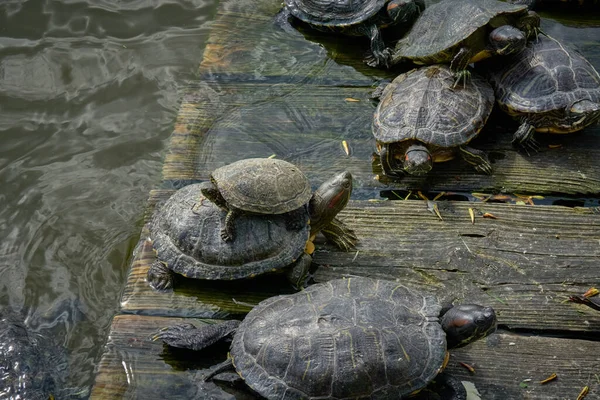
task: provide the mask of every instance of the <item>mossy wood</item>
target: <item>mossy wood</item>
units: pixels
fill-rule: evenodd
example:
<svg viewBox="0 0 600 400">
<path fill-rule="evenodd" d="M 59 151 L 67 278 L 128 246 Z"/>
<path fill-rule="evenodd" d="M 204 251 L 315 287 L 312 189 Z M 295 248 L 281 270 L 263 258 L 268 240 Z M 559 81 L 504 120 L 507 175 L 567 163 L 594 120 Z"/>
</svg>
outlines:
<svg viewBox="0 0 600 400">
<path fill-rule="evenodd" d="M 484 400 L 519 399 L 538 399 L 551 400 L 574 399 L 585 385 L 590 387 L 589 399 L 600 395 L 600 386 L 594 375 L 600 363 L 600 342 L 544 337 L 529 337 L 506 333 L 493 335 L 466 348 L 453 351 L 447 369 L 449 373 L 474 384 Z M 202 357 L 198 358 L 198 353 L 168 349 L 160 342 L 154 342 L 149 339 L 160 328 L 185 321 L 199 325 L 203 323 L 215 323 L 219 321 L 127 315 L 118 315 L 113 322 L 113 328 L 103 356 L 99 364 L 99 372 L 90 398 L 97 400 L 110 399 L 177 399 L 208 398 L 219 390 L 213 382 L 201 382 L 201 377 L 207 374 L 210 366 L 225 359 L 228 348 L 228 344 L 218 345 L 202 353 Z M 230 389 L 233 399 L 258 399 L 242 389 Z M 558 379 L 543 385 L 538 383 L 555 372 Z M 460 362 L 466 363 L 476 369 L 474 374 L 468 371 Z M 432 399 L 425 393 L 413 399 L 418 400 Z M 225 398 L 221 393 L 219 399 Z"/>
<path fill-rule="evenodd" d="M 501 113 L 494 114 L 477 141 L 477 147 L 489 152 L 495 172 L 490 176 L 478 175 L 459 159 L 435 166 L 425 181 L 412 179 L 384 183 L 374 178 L 380 171 L 371 164 L 375 144 L 370 126 L 375 106 L 368 98 L 377 83 L 398 73 L 370 69 L 361 62 L 369 41 L 341 39 L 306 30 L 292 34 L 278 29 L 271 23 L 281 4 L 277 1 L 222 0 L 199 71 L 199 80 L 183 90 L 182 101 L 163 171 L 162 189 L 151 192 L 146 218 L 150 217 L 156 204 L 167 199 L 176 187 L 206 179 L 215 168 L 242 158 L 276 156 L 299 165 L 315 187 L 335 171 L 347 169 L 354 175 L 354 200 L 339 217 L 355 230 L 361 241 L 353 252 L 344 253 L 317 239 L 315 281 L 324 281 L 348 275 L 362 275 L 399 280 L 403 283 L 435 292 L 446 302 L 477 302 L 495 307 L 502 328 L 570 337 L 597 338 L 600 333 L 600 313 L 582 305 L 566 302 L 567 296 L 600 284 L 597 271 L 600 252 L 600 209 L 462 202 L 438 200 L 436 204 L 443 221 L 433 213 L 433 203 L 417 200 L 379 202 L 381 190 L 419 188 L 435 191 L 599 196 L 600 192 L 599 127 L 560 137 L 538 135 L 543 151 L 530 156 L 515 151 L 510 144 L 514 127 Z M 181 278 L 175 281 L 175 291 L 160 293 L 149 288 L 145 275 L 155 255 L 144 226 L 122 298 L 122 314 L 115 317 L 106 349 L 101 361 L 91 399 L 140 398 L 205 398 L 217 392 L 213 383 L 198 383 L 203 369 L 224 359 L 227 344 L 197 356 L 167 349 L 150 337 L 160 327 L 181 321 L 208 322 L 197 318 L 242 318 L 249 309 L 264 298 L 294 291 L 282 276 L 266 276 L 247 281 L 205 282 Z M 501 334 L 454 352 L 448 370 L 476 384 L 484 399 L 575 399 L 583 386 L 590 386 L 590 399 L 600 395 L 600 383 L 595 375 L 600 365 L 599 341 Z M 582 45 L 583 54 L 590 46 L 576 28 L 564 28 L 565 37 Z M 538 382 L 556 372 L 558 379 L 542 386 Z M 231 399 L 252 398 L 250 394 L 234 391 Z M 461 360 L 476 369 L 474 376 L 460 365 Z M 596 66 L 600 56 L 588 54 Z M 472 224 L 469 209 L 473 209 L 475 220 Z M 346 140 L 350 154 L 341 145 Z M 545 19 L 546 27 L 556 24 Z"/>
</svg>

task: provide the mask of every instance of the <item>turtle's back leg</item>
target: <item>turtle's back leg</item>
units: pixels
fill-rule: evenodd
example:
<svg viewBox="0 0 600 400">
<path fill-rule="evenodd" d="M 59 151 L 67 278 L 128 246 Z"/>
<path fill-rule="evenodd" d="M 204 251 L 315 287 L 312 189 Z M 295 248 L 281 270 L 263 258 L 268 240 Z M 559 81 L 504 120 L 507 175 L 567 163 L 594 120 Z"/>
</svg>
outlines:
<svg viewBox="0 0 600 400">
<path fill-rule="evenodd" d="M 539 146 L 537 142 L 534 137 L 535 128 L 528 122 L 525 120 L 514 134 L 512 142 L 514 146 L 523 148 L 528 154 L 530 150 L 536 153 L 539 149 Z"/>
<path fill-rule="evenodd" d="M 371 54 L 365 58 L 366 64 L 372 67 L 383 67 L 388 68 L 391 60 L 391 50 L 386 48 L 382 36 L 380 29 L 376 24 L 361 25 L 360 31 L 370 39 Z"/>
<path fill-rule="evenodd" d="M 157 260 L 152 264 L 147 273 L 147 279 L 150 284 L 154 289 L 161 290 L 165 290 L 169 289 L 173 287 L 174 274 L 168 267 L 165 263 Z"/>
<path fill-rule="evenodd" d="M 487 154 L 483 151 L 466 146 L 460 146 L 460 153 L 462 158 L 474 167 L 476 171 L 485 173 L 486 174 L 492 174 L 492 167 Z"/>
<path fill-rule="evenodd" d="M 221 340 L 232 336 L 235 332 L 241 321 L 233 320 L 229 320 L 215 324 L 208 324 L 197 327 L 190 323 L 184 323 L 171 326 L 160 330 L 157 334 L 152 337 L 152 341 L 160 340 L 173 347 L 188 349 L 196 351 L 203 349 Z"/>
</svg>

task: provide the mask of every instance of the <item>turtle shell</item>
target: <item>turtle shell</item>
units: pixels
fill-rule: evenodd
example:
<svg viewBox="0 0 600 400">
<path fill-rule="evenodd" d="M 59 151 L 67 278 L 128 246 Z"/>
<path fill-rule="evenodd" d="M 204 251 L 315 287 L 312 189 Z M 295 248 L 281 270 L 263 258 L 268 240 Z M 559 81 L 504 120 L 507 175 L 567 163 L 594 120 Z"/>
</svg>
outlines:
<svg viewBox="0 0 600 400">
<path fill-rule="evenodd" d="M 283 160 L 262 158 L 254 158 L 241 160 L 222 167 L 213 171 L 211 179 L 216 186 L 227 203 L 232 207 L 249 212 L 265 214 L 279 214 L 289 212 L 297 209 L 308 203 L 312 195 L 310 183 L 307 177 L 294 165 Z"/>
<path fill-rule="evenodd" d="M 478 29 L 489 23 L 491 19 L 498 16 L 512 14 L 517 15 L 527 13 L 527 6 L 510 4 L 494 0 L 453 0 L 451 1 L 442 1 L 425 9 L 419 19 L 415 22 L 407 36 L 398 42 L 396 49 L 403 57 L 414 59 L 436 56 L 455 46 L 470 36 Z M 437 62 L 446 61 L 441 59 Z"/>
<path fill-rule="evenodd" d="M 190 278 L 227 280 L 246 278 L 256 275 L 281 269 L 290 265 L 302 254 L 309 236 L 308 214 L 299 214 L 299 218 L 305 218 L 304 228 L 297 231 L 287 230 L 284 215 L 263 216 L 252 214 L 243 214 L 235 219 L 236 241 L 224 242 L 220 236 L 220 228 L 224 226 L 226 213 L 202 196 L 198 183 L 179 189 L 163 205 L 150 223 L 150 235 L 159 260 L 165 263 L 172 271 Z"/>
<path fill-rule="evenodd" d="M 440 306 L 434 297 L 424 295 L 395 282 L 356 277 L 348 279 L 340 279 L 314 285 L 299 293 L 270 298 L 262 302 L 249 313 L 239 327 L 234 337 L 230 353 L 237 371 L 251 388 L 268 399 L 321 399 L 398 398 L 426 386 L 438 373 L 442 367 L 446 351 L 445 334 L 438 321 Z"/>
<path fill-rule="evenodd" d="M 285 6 L 293 16 L 305 22 L 313 25 L 341 27 L 356 24 L 362 23 L 376 14 L 384 7 L 388 0 L 338 0 L 334 1 L 328 0 L 285 0 Z"/>
<path fill-rule="evenodd" d="M 557 110 L 563 111 L 569 109 L 574 102 L 586 99 L 600 104 L 600 76 L 591 64 L 582 56 L 567 46 L 550 37 L 540 35 L 537 41 L 531 41 L 524 50 L 508 59 L 506 63 L 489 64 L 489 78 L 495 90 L 497 100 L 500 106 L 510 113 L 515 114 L 542 113 Z"/>
<path fill-rule="evenodd" d="M 391 143 L 412 139 L 446 148 L 464 145 L 477 135 L 485 124 L 494 104 L 493 89 L 483 78 L 474 73 L 464 86 L 453 88 L 455 77 L 449 67 L 442 65 L 435 65 L 409 71 L 400 75 L 389 84 L 383 92 L 372 122 L 372 131 L 378 142 Z"/>
</svg>

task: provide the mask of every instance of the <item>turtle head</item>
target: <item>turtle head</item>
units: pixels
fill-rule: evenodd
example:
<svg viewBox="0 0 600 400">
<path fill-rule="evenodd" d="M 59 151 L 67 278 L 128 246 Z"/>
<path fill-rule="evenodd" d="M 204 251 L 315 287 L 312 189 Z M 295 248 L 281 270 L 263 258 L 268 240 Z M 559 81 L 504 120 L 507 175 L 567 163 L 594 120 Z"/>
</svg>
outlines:
<svg viewBox="0 0 600 400">
<path fill-rule="evenodd" d="M 322 227 L 330 223 L 333 219 L 347 204 L 352 192 L 352 176 L 349 171 L 345 171 L 336 175 L 322 184 L 314 193 L 309 203 L 309 208 L 311 223 L 311 235 L 315 234 L 320 231 Z"/>
<path fill-rule="evenodd" d="M 203 196 L 210 201 L 219 207 L 223 209 L 228 209 L 227 203 L 221 194 L 217 186 L 211 178 L 211 180 L 200 183 L 200 190 Z"/>
<path fill-rule="evenodd" d="M 386 10 L 388 18 L 395 24 L 398 23 L 410 22 L 417 18 L 420 12 L 420 9 L 415 1 L 416 0 L 390 0 L 386 5 Z"/>
<path fill-rule="evenodd" d="M 527 40 L 525 35 L 521 30 L 509 25 L 504 25 L 493 30 L 489 35 L 489 43 L 494 53 L 498 55 L 507 55 L 520 52 L 522 50 L 526 47 Z"/>
<path fill-rule="evenodd" d="M 455 348 L 460 347 L 487 336 L 496 330 L 497 323 L 496 314 L 492 308 L 471 304 L 462 304 L 451 308 L 441 317 L 441 325 L 446 334 L 447 344 L 448 348 Z"/>
<path fill-rule="evenodd" d="M 409 175 L 425 175 L 432 169 L 433 163 L 432 157 L 426 146 L 414 144 L 410 146 L 405 153 L 403 163 L 403 168 Z"/>
</svg>

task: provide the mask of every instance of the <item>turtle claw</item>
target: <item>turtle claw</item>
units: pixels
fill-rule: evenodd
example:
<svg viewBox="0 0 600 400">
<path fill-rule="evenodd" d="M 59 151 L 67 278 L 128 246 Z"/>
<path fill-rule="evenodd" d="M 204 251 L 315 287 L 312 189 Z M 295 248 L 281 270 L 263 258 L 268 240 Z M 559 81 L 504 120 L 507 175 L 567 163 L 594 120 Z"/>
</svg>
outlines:
<svg viewBox="0 0 600 400">
<path fill-rule="evenodd" d="M 148 270 L 147 275 L 147 280 L 153 288 L 160 291 L 164 291 L 173 287 L 173 274 L 166 264 L 160 261 L 155 261 Z"/>
<path fill-rule="evenodd" d="M 488 162 L 489 163 L 484 163 L 474 166 L 475 170 L 478 172 L 485 173 L 483 174 L 491 175 L 492 173 L 492 167 L 490 163 Z"/>
<path fill-rule="evenodd" d="M 462 81 L 462 86 L 465 87 L 470 79 L 471 75 L 470 71 L 466 70 L 461 70 L 455 74 L 456 79 L 453 85 L 453 89 L 457 87 L 460 82 Z"/>
<path fill-rule="evenodd" d="M 384 67 L 385 68 L 389 68 L 392 57 L 392 53 L 391 49 L 387 48 L 379 52 L 370 52 L 364 59 L 364 61 L 368 66 L 376 68 Z"/>
</svg>

